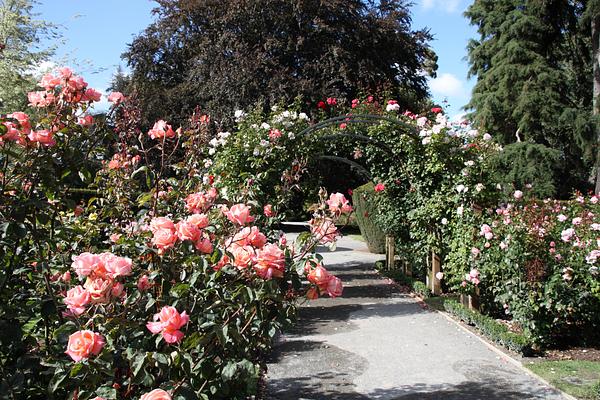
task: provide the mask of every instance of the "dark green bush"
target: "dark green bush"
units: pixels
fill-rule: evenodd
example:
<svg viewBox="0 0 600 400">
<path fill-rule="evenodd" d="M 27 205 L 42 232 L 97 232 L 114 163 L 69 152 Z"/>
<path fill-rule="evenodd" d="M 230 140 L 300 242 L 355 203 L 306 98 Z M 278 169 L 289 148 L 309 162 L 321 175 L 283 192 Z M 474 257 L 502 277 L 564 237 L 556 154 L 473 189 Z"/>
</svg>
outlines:
<svg viewBox="0 0 600 400">
<path fill-rule="evenodd" d="M 367 243 L 369 251 L 377 254 L 381 254 L 385 253 L 385 233 L 375 224 L 374 220 L 371 216 L 377 212 L 374 200 L 375 193 L 373 183 L 368 183 L 355 189 L 354 189 L 352 197 L 356 220 L 362 235 L 365 239 Z"/>
</svg>

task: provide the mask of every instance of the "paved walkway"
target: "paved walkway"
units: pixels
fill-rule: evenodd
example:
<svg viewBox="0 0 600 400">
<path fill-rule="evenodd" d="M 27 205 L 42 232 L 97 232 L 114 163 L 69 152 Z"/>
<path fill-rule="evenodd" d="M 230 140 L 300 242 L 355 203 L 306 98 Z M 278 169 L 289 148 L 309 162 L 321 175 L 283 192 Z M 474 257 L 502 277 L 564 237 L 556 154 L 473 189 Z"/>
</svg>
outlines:
<svg viewBox="0 0 600 400">
<path fill-rule="evenodd" d="M 424 310 L 417 301 L 405 294 L 400 293 L 387 281 L 379 278 L 372 268 L 373 262 L 383 257 L 368 253 L 363 242 L 342 237 L 335 252 L 321 251 L 325 258 L 326 267 L 342 279 L 345 286 L 343 297 L 335 299 L 324 298 L 309 303 L 301 309 L 299 322 L 295 329 L 280 337 L 269 365 L 267 377 L 267 399 L 278 400 L 311 399 L 315 400 L 410 399 L 499 399 L 565 399 L 561 395 L 525 373 L 439 313 Z"/>
</svg>

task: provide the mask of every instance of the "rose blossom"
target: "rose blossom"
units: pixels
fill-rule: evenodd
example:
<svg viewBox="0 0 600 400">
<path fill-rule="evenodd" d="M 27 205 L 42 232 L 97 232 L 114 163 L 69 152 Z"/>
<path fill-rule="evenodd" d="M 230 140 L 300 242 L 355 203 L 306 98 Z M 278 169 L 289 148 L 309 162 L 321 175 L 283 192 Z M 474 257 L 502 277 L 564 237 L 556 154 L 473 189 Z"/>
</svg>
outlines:
<svg viewBox="0 0 600 400">
<path fill-rule="evenodd" d="M 513 195 L 514 198 L 518 200 L 520 200 L 523 196 L 523 192 L 519 190 L 516 190 Z"/>
<path fill-rule="evenodd" d="M 100 277 L 93 279 L 89 276 L 84 284 L 85 290 L 89 293 L 90 297 L 90 302 L 93 304 L 103 304 L 108 302 L 113 287 L 113 283 L 112 279 L 105 279 Z"/>
<path fill-rule="evenodd" d="M 314 300 L 318 298 L 319 297 L 319 293 L 317 288 L 312 287 L 310 288 L 309 288 L 306 294 L 306 298 L 310 300 Z"/>
<path fill-rule="evenodd" d="M 207 215 L 203 214 L 193 214 L 186 218 L 187 222 L 195 225 L 197 228 L 202 229 L 208 226 L 209 224 L 209 220 Z"/>
<path fill-rule="evenodd" d="M 194 243 L 196 249 L 202 253 L 205 254 L 209 254 L 213 252 L 213 245 L 208 237 L 202 236 Z"/>
<path fill-rule="evenodd" d="M 85 312 L 86 306 L 90 301 L 90 294 L 81 286 L 79 285 L 67 291 L 67 295 L 64 299 L 64 303 L 66 304 L 68 309 L 76 316 L 80 315 Z"/>
<path fill-rule="evenodd" d="M 561 214 L 560 213 L 557 217 L 557 218 L 559 222 L 563 222 L 567 220 L 567 217 L 565 215 Z"/>
<path fill-rule="evenodd" d="M 334 243 L 339 235 L 337 228 L 334 223 L 330 218 L 326 218 L 321 220 L 311 220 L 310 222 L 311 232 L 314 237 L 318 239 L 320 244 Z"/>
<path fill-rule="evenodd" d="M 572 222 L 573 225 L 580 225 L 582 221 L 582 218 L 581 217 L 577 217 L 573 219 Z"/>
<path fill-rule="evenodd" d="M 267 244 L 260 250 L 259 250 L 254 268 L 259 276 L 264 279 L 268 280 L 274 277 L 277 278 L 282 278 L 285 270 L 285 256 L 283 251 L 275 244 Z"/>
<path fill-rule="evenodd" d="M 165 217 L 156 217 L 151 220 L 150 225 L 150 229 L 153 233 L 157 231 L 162 229 L 169 230 L 175 232 L 175 226 L 173 222 L 169 218 Z"/>
<path fill-rule="evenodd" d="M 230 210 L 225 213 L 226 217 L 233 223 L 242 226 L 255 220 L 250 214 L 250 208 L 244 204 L 236 204 L 230 208 Z"/>
<path fill-rule="evenodd" d="M 161 253 L 165 250 L 170 248 L 174 246 L 178 238 L 174 230 L 166 229 L 159 229 L 154 232 L 152 239 L 152 243 L 159 249 L 159 253 Z"/>
<path fill-rule="evenodd" d="M 331 276 L 326 269 L 319 264 L 310 271 L 307 275 L 308 281 L 318 286 L 321 291 L 326 291 L 327 289 L 328 283 Z"/>
<path fill-rule="evenodd" d="M 246 245 L 250 245 L 258 249 L 262 248 L 267 242 L 267 239 L 265 235 L 259 231 L 258 227 L 253 226 L 251 227 L 245 227 L 233 237 L 232 242 L 236 244 L 244 246 Z"/>
<path fill-rule="evenodd" d="M 328 205 L 331 212 L 336 214 L 341 212 L 342 213 L 348 213 L 352 212 L 352 207 L 348 201 L 342 193 L 332 193 L 326 203 Z"/>
<path fill-rule="evenodd" d="M 73 361 L 78 362 L 84 359 L 88 358 L 92 355 L 98 355 L 101 351 L 105 344 L 104 338 L 98 333 L 88 330 L 81 330 L 70 335 L 65 353 L 71 357 Z"/>
<path fill-rule="evenodd" d="M 381 192 L 385 190 L 385 188 L 384 184 L 380 183 L 379 183 L 375 185 L 374 190 L 376 192 Z"/>
<path fill-rule="evenodd" d="M 140 400 L 172 400 L 172 398 L 169 394 L 169 393 L 161 389 L 155 389 L 151 391 L 151 392 L 143 394 L 140 398 Z"/>
<path fill-rule="evenodd" d="M 164 306 L 159 313 L 155 314 L 153 318 L 153 322 L 149 322 L 145 325 L 152 333 L 156 334 L 160 333 L 166 342 L 170 344 L 180 342 L 184 336 L 184 333 L 179 330 L 181 328 L 189 322 L 189 317 L 185 311 L 180 314 L 175 307 L 169 306 Z"/>
<path fill-rule="evenodd" d="M 149 281 L 149 279 L 148 275 L 143 275 L 138 279 L 137 286 L 140 291 L 144 291 L 150 289 L 153 285 L 153 283 Z"/>
<path fill-rule="evenodd" d="M 445 275 L 441 272 L 437 272 L 439 273 L 435 273 L 437 274 L 435 275 L 438 280 L 442 280 L 444 276 Z"/>
<path fill-rule="evenodd" d="M 567 229 L 562 231 L 561 234 L 561 238 L 564 242 L 568 242 L 572 239 L 575 234 L 575 230 L 573 228 L 569 228 Z"/>
<path fill-rule="evenodd" d="M 272 205 L 270 204 L 268 204 L 263 207 L 263 212 L 266 217 L 272 217 L 275 215 L 272 209 Z"/>
<path fill-rule="evenodd" d="M 98 255 L 87 252 L 85 252 L 77 256 L 72 256 L 73 264 L 72 262 L 71 266 L 77 274 L 79 278 L 82 278 L 90 275 L 98 266 L 101 261 Z"/>
<path fill-rule="evenodd" d="M 153 139 L 172 138 L 176 136 L 176 133 L 172 129 L 171 125 L 168 125 L 164 120 L 160 120 L 155 123 L 153 127 L 147 134 Z"/>
<path fill-rule="evenodd" d="M 191 213 L 197 214 L 205 212 L 211 205 L 213 199 L 208 195 L 202 192 L 194 193 L 187 196 L 185 200 L 186 202 L 186 206 L 187 210 Z"/>
<path fill-rule="evenodd" d="M 248 266 L 253 265 L 256 257 L 254 249 L 250 246 L 234 246 L 231 252 L 232 252 L 234 259 L 233 265 L 241 269 L 247 268 Z"/>
<path fill-rule="evenodd" d="M 108 101 L 112 103 L 118 104 L 124 100 L 125 99 L 124 95 L 120 92 L 112 92 L 112 93 L 108 95 Z"/>
<path fill-rule="evenodd" d="M 471 252 L 474 256 L 476 256 L 480 254 L 480 250 L 478 248 L 474 247 L 472 247 Z"/>
<path fill-rule="evenodd" d="M 105 270 L 108 275 L 114 278 L 121 276 L 127 276 L 131 275 L 132 271 L 132 260 L 127 257 L 119 257 L 107 252 L 100 255 L 100 258 L 103 264 Z"/>
<path fill-rule="evenodd" d="M 343 290 L 343 286 L 342 281 L 338 278 L 339 277 L 331 276 L 328 282 L 328 284 L 326 290 L 329 296 L 332 298 L 338 297 L 342 295 Z"/>
<path fill-rule="evenodd" d="M 53 133 L 48 130 L 41 130 L 37 131 L 33 131 L 28 134 L 28 137 L 30 141 L 39 143 L 47 147 L 55 146 L 56 142 L 53 137 Z"/>
<path fill-rule="evenodd" d="M 176 231 L 178 238 L 182 241 L 189 240 L 193 242 L 197 241 L 201 234 L 200 229 L 194 224 L 190 222 L 184 220 L 177 223 L 176 226 Z"/>
</svg>

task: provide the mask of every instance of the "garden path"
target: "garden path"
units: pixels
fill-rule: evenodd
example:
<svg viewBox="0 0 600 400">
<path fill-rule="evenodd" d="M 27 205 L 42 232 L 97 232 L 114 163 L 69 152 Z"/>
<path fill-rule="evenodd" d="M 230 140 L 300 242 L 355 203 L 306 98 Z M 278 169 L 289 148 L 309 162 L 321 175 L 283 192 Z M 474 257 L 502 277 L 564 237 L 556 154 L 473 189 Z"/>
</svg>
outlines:
<svg viewBox="0 0 600 400">
<path fill-rule="evenodd" d="M 387 280 L 381 278 L 372 268 L 374 262 L 383 256 L 368 253 L 365 243 L 344 236 L 339 242 L 335 253 L 322 248 L 327 269 L 341 278 L 345 287 L 343 296 L 335 299 L 324 298 L 305 304 L 300 311 L 300 319 L 296 327 L 279 338 L 268 366 L 266 399 L 277 400 L 309 399 L 313 400 L 414 399 L 499 399 L 566 399 L 562 395 L 531 376 L 483 343 L 476 337 L 438 313 L 424 309 L 417 300 L 401 292 Z"/>
</svg>

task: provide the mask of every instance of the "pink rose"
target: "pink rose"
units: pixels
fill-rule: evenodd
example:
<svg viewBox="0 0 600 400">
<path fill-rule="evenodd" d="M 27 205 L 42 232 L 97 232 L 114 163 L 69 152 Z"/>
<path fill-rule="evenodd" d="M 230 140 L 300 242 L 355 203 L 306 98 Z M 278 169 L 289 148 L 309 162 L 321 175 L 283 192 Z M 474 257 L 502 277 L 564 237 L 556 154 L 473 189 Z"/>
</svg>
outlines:
<svg viewBox="0 0 600 400">
<path fill-rule="evenodd" d="M 53 75 L 48 73 L 48 74 L 43 75 L 40 81 L 40 86 L 44 87 L 47 90 L 52 90 L 57 86 L 61 85 L 61 81 L 60 77 L 56 77 Z"/>
<path fill-rule="evenodd" d="M 153 233 L 161 229 L 168 230 L 175 232 L 175 226 L 173 222 L 169 218 L 165 217 L 156 217 L 151 220 L 150 225 L 150 229 Z"/>
<path fill-rule="evenodd" d="M 83 287 L 79 285 L 67 291 L 66 297 L 64 298 L 64 302 L 69 310 L 76 316 L 80 315 L 85 312 L 86 307 L 90 300 L 90 295 Z"/>
<path fill-rule="evenodd" d="M 168 392 L 165 391 L 161 389 L 155 389 L 150 392 L 145 394 L 140 397 L 140 400 L 172 400 L 172 399 Z"/>
<path fill-rule="evenodd" d="M 94 89 L 90 88 L 85 91 L 85 92 L 83 96 L 82 101 L 97 102 L 101 100 L 101 93 Z"/>
<path fill-rule="evenodd" d="M 111 242 L 116 243 L 121 238 L 121 234 L 116 233 L 112 233 L 109 238 Z"/>
<path fill-rule="evenodd" d="M 318 286 L 321 291 L 326 291 L 331 277 L 327 270 L 319 264 L 308 273 L 307 277 L 308 281 Z"/>
<path fill-rule="evenodd" d="M 205 237 L 200 237 L 194 244 L 196 249 L 202 253 L 205 254 L 211 254 L 213 251 L 213 245 L 210 240 L 209 238 L 204 236 Z"/>
<path fill-rule="evenodd" d="M 79 278 L 82 278 L 90 275 L 98 266 L 101 261 L 98 255 L 87 252 L 85 252 L 77 256 L 72 257 L 73 262 L 71 266 L 77 274 Z"/>
<path fill-rule="evenodd" d="M 189 240 L 193 242 L 197 241 L 201 234 L 200 229 L 194 224 L 190 222 L 184 220 L 177 223 L 176 226 L 176 230 L 178 238 L 182 241 Z"/>
<path fill-rule="evenodd" d="M 237 204 L 232 206 L 230 210 L 225 213 L 226 217 L 233 223 L 242 226 L 255 220 L 250 214 L 250 208 L 244 204 Z"/>
<path fill-rule="evenodd" d="M 159 229 L 155 231 L 154 230 L 154 234 L 152 238 L 152 243 L 159 249 L 159 253 L 163 253 L 166 250 L 174 246 L 178 238 L 174 230 L 166 229 Z"/>
<path fill-rule="evenodd" d="M 375 192 L 381 192 L 385 190 L 385 188 L 384 184 L 380 183 L 379 183 L 377 184 L 376 184 L 374 188 Z"/>
<path fill-rule="evenodd" d="M 310 300 L 313 300 L 318 298 L 319 297 L 319 293 L 318 289 L 317 289 L 313 287 L 309 288 L 306 294 L 306 298 Z"/>
<path fill-rule="evenodd" d="M 92 116 L 90 115 L 86 115 L 78 118 L 78 120 L 77 124 L 81 126 L 89 126 L 93 124 L 94 122 L 94 120 Z"/>
<path fill-rule="evenodd" d="M 326 290 L 329 296 L 332 298 L 338 297 L 342 295 L 343 290 L 343 286 L 342 281 L 338 278 L 339 277 L 331 276 L 328 282 L 328 284 Z"/>
<path fill-rule="evenodd" d="M 168 125 L 164 120 L 160 120 L 155 123 L 153 127 L 147 134 L 153 139 L 172 138 L 176 136 L 176 133 L 172 129 L 171 125 Z"/>
<path fill-rule="evenodd" d="M 330 211 L 335 214 L 344 213 L 348 213 L 352 212 L 352 207 L 349 202 L 342 193 L 332 193 L 326 203 L 329 207 Z"/>
<path fill-rule="evenodd" d="M 71 280 L 71 273 L 68 271 L 66 271 L 61 277 L 60 279 L 64 282 L 70 282 Z"/>
<path fill-rule="evenodd" d="M 263 212 L 266 217 L 273 217 L 274 215 L 274 213 L 272 209 L 272 205 L 270 204 L 268 204 L 263 207 Z"/>
<path fill-rule="evenodd" d="M 266 244 L 258 253 L 256 264 L 254 267 L 258 275 L 263 279 L 268 280 L 274 277 L 277 278 L 282 278 L 285 270 L 285 256 L 283 251 L 275 244 Z"/>
<path fill-rule="evenodd" d="M 256 255 L 254 249 L 250 246 L 233 246 L 231 251 L 234 258 L 233 265 L 239 268 L 243 269 L 253 265 L 255 261 Z"/>
<path fill-rule="evenodd" d="M 40 107 L 38 108 L 46 107 L 53 103 L 55 99 L 54 93 L 43 91 L 38 91 L 36 92 L 29 92 L 28 95 L 29 104 L 34 107 Z"/>
<path fill-rule="evenodd" d="M 149 289 L 153 286 L 152 282 L 149 281 L 149 277 L 147 275 L 143 275 L 138 279 L 137 286 L 140 291 L 145 291 Z"/>
<path fill-rule="evenodd" d="M 120 92 L 113 92 L 108 95 L 108 101 L 112 103 L 118 104 L 125 100 L 125 96 Z"/>
<path fill-rule="evenodd" d="M 69 336 L 68 344 L 65 353 L 71 357 L 73 361 L 78 362 L 84 359 L 88 358 L 92 355 L 98 355 L 101 351 L 105 344 L 104 338 L 99 334 L 89 330 L 82 330 L 74 333 Z"/>
<path fill-rule="evenodd" d="M 248 245 L 252 246 L 256 248 L 262 248 L 266 244 L 267 240 L 266 236 L 262 233 L 259 230 L 256 226 L 251 227 L 245 227 L 233 237 L 232 242 L 235 244 L 243 246 Z"/>
<path fill-rule="evenodd" d="M 30 141 L 39 143 L 47 147 L 55 146 L 56 142 L 51 131 L 47 130 L 40 130 L 38 131 L 33 131 L 28 134 L 28 137 Z"/>
<path fill-rule="evenodd" d="M 202 229 L 208 226 L 209 225 L 209 221 L 208 217 L 204 214 L 194 214 L 187 217 L 186 221 L 189 223 L 194 224 L 197 228 Z"/>
<path fill-rule="evenodd" d="M 111 253 L 104 253 L 103 257 L 104 267 L 108 275 L 114 278 L 121 276 L 127 276 L 131 275 L 132 271 L 132 260 L 127 257 L 120 257 L 116 256 Z"/>
<path fill-rule="evenodd" d="M 196 214 L 203 213 L 209 209 L 212 203 L 211 198 L 206 194 L 202 192 L 197 192 L 199 193 L 194 193 L 187 196 L 185 200 L 186 202 L 186 207 L 189 212 Z"/>
<path fill-rule="evenodd" d="M 337 228 L 332 220 L 328 218 L 318 220 L 311 220 L 309 223 L 311 228 L 311 232 L 313 236 L 317 239 L 320 244 L 324 244 L 331 243 L 335 242 L 339 234 Z"/>
<path fill-rule="evenodd" d="M 90 297 L 90 302 L 93 304 L 103 304 L 108 303 L 112 288 L 113 288 L 113 283 L 112 279 L 105 279 L 100 277 L 93 279 L 89 276 L 84 284 L 85 290 L 89 293 Z"/>
<path fill-rule="evenodd" d="M 23 133 L 28 134 L 31 130 L 31 124 L 29 118 L 29 117 L 26 113 L 22 112 L 15 112 L 7 115 L 8 118 L 12 118 L 17 120 L 20 126 L 23 131 Z"/>
<path fill-rule="evenodd" d="M 115 282 L 112 287 L 111 291 L 111 295 L 114 297 L 120 297 L 123 293 L 124 289 L 124 285 L 123 284 L 119 282 Z"/>
<path fill-rule="evenodd" d="M 523 196 L 523 192 L 519 190 L 517 190 L 513 193 L 513 197 L 517 200 L 520 200 Z"/>
<path fill-rule="evenodd" d="M 146 326 L 152 333 L 156 334 L 160 333 L 166 342 L 171 344 L 181 341 L 185 334 L 179 330 L 181 328 L 189 322 L 189 317 L 185 311 L 180 314 L 173 306 L 164 306 L 159 313 L 155 314 L 153 318 L 153 322 L 148 322 Z"/>
</svg>

